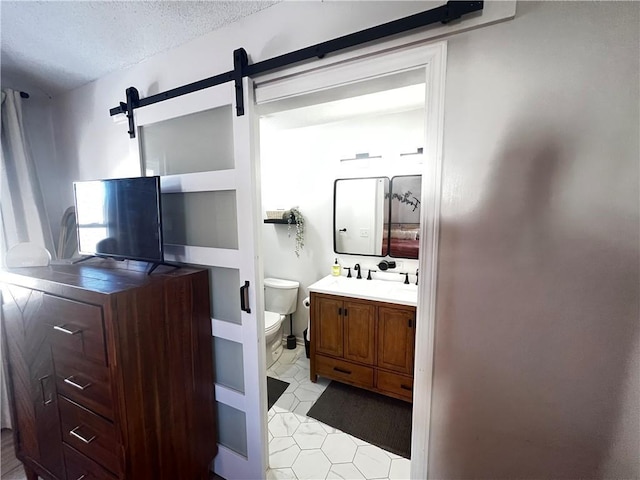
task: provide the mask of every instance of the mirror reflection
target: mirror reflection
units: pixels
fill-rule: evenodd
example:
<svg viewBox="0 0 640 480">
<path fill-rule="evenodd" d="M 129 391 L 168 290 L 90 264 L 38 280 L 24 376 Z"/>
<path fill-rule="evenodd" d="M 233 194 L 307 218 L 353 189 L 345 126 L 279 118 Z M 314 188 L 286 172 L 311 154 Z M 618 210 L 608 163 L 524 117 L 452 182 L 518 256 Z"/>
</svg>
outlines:
<svg viewBox="0 0 640 480">
<path fill-rule="evenodd" d="M 391 179 L 390 205 L 391 217 L 389 232 L 389 255 L 393 257 L 417 259 L 419 254 L 420 212 L 421 184 L 421 175 L 409 175 L 407 176 L 396 176 Z"/>
<path fill-rule="evenodd" d="M 336 180 L 334 186 L 334 249 L 335 253 L 375 256 L 389 256 L 399 258 L 417 259 L 419 254 L 421 175 L 394 176 L 390 181 L 387 177 L 356 178 Z"/>
<path fill-rule="evenodd" d="M 372 177 L 370 178 L 338 179 L 334 185 L 334 249 L 335 253 L 380 256 L 387 256 L 387 242 L 384 232 L 388 230 L 389 217 L 390 183 L 388 177 Z"/>
</svg>

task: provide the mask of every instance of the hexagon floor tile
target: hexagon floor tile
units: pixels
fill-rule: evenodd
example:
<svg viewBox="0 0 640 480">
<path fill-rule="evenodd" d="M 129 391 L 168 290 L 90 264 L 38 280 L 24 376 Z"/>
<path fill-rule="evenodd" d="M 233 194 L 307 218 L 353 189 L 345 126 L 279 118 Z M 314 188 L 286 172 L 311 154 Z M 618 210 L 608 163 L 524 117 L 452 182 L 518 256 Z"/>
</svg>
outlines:
<svg viewBox="0 0 640 480">
<path fill-rule="evenodd" d="M 320 449 L 316 449 L 314 450 L 305 450 L 301 451 L 292 467 L 293 470 L 299 480 L 309 480 L 324 479 L 332 465 Z"/>
<path fill-rule="evenodd" d="M 267 472 L 267 480 L 296 480 L 297 478 L 294 473 L 292 469 L 288 468 L 282 469 L 269 469 Z"/>
<path fill-rule="evenodd" d="M 340 480 L 344 479 L 353 480 L 358 480 L 365 479 L 361 472 L 357 469 L 353 463 L 346 463 L 342 464 L 336 464 L 332 465 L 328 474 L 326 478 L 328 480 Z"/>
<path fill-rule="evenodd" d="M 390 470 L 389 475 L 390 480 L 410 480 L 410 460 L 400 457 L 391 461 L 391 466 Z"/>
<path fill-rule="evenodd" d="M 268 370 L 268 375 L 289 382 L 289 386 L 269 412 L 269 462 L 271 469 L 267 471 L 267 480 L 348 479 L 352 480 L 373 479 L 402 480 L 410 479 L 410 461 L 356 438 L 305 415 L 331 381 L 319 376 L 316 383 L 311 382 L 309 371 L 309 359 L 306 358 L 303 347 L 299 346 L 294 350 L 285 350 L 280 358 Z"/>
<path fill-rule="evenodd" d="M 268 431 L 275 437 L 289 437 L 293 435 L 300 423 L 295 414 L 290 412 L 285 413 L 278 413 L 268 422 Z"/>
<path fill-rule="evenodd" d="M 322 447 L 322 450 L 333 464 L 352 462 L 356 453 L 357 447 L 355 443 L 351 440 L 350 436 L 344 433 L 336 433 L 332 434 L 328 434 Z"/>
<path fill-rule="evenodd" d="M 292 437 L 279 437 L 273 439 L 269 444 L 269 466 L 274 469 L 290 467 L 292 466 L 301 450 Z"/>
<path fill-rule="evenodd" d="M 356 467 L 364 474 L 367 479 L 387 478 L 390 470 L 391 460 L 384 450 L 372 445 L 367 446 L 358 447 L 353 461 Z"/>
<path fill-rule="evenodd" d="M 293 436 L 294 439 L 301 449 L 316 449 L 320 448 L 325 440 L 327 433 L 318 422 L 308 422 L 299 425 Z"/>
</svg>

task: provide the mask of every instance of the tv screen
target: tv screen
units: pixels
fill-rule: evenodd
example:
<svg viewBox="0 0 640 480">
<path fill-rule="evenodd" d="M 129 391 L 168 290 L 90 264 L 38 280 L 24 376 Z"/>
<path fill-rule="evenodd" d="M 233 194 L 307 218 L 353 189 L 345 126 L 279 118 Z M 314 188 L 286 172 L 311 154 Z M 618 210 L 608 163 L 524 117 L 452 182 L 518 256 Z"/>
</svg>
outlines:
<svg viewBox="0 0 640 480">
<path fill-rule="evenodd" d="M 127 259 L 160 262 L 164 261 L 160 201 L 160 178 L 156 176 L 132 178 L 74 182 L 74 190 L 78 243 L 78 249 L 80 254 L 113 257 L 119 259 Z"/>
</svg>

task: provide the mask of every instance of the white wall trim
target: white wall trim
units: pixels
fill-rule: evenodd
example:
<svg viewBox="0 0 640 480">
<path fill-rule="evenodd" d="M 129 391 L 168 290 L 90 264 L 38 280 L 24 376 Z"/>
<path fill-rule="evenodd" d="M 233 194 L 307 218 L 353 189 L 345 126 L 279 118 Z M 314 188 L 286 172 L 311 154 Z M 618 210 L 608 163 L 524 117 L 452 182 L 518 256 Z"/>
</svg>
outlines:
<svg viewBox="0 0 640 480">
<path fill-rule="evenodd" d="M 435 343 L 436 298 L 438 253 L 438 243 L 442 176 L 442 153 L 444 137 L 444 112 L 447 46 L 444 42 L 439 44 L 440 50 L 426 67 L 426 105 L 425 158 L 423 174 L 421 237 L 419 268 L 423 280 L 418 292 L 414 381 L 414 401 L 412 433 L 412 453 L 411 478 L 428 478 L 429 454 L 429 438 L 431 414 L 433 374 L 433 362 Z M 416 404 L 425 406 L 417 409 Z"/>
</svg>

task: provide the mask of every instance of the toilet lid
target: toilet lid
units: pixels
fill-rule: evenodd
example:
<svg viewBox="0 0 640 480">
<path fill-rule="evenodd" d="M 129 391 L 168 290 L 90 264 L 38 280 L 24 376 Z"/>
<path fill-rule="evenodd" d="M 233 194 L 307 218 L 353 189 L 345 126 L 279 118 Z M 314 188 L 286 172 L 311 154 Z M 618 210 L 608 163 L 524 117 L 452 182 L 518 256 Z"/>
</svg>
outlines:
<svg viewBox="0 0 640 480">
<path fill-rule="evenodd" d="M 278 325 L 279 328 L 279 324 L 283 318 L 283 315 L 282 315 L 278 313 L 267 311 L 265 311 L 265 330 L 269 330 L 273 328 L 274 326 Z"/>
</svg>

